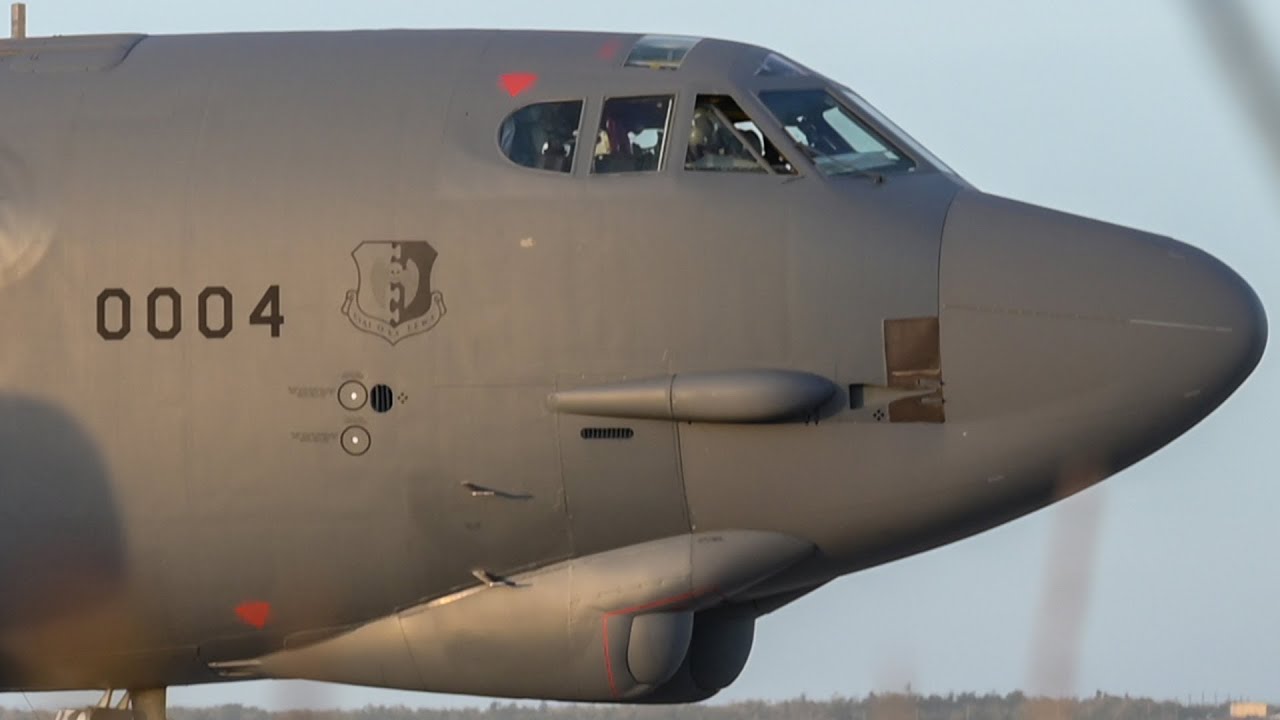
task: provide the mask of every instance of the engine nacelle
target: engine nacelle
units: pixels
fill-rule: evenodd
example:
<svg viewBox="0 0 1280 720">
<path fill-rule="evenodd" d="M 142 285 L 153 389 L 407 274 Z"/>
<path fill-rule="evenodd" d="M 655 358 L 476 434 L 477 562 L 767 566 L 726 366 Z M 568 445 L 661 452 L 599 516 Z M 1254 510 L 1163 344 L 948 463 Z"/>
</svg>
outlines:
<svg viewBox="0 0 1280 720">
<path fill-rule="evenodd" d="M 754 619 L 711 609 L 811 554 L 812 545 L 783 534 L 753 531 L 730 531 L 673 537 L 572 560 L 429 602 L 310 645 L 240 662 L 217 664 L 214 668 L 231 677 L 293 678 L 461 694 L 602 702 L 689 702 L 705 698 L 731 683 L 742 670 L 750 650 Z"/>
<path fill-rule="evenodd" d="M 679 668 L 670 680 L 639 699 L 642 703 L 669 704 L 698 702 L 710 698 L 733 683 L 745 668 L 754 640 L 755 615 L 742 610 L 731 607 L 700 612 L 694 616 L 693 630 L 688 652 Z"/>
</svg>

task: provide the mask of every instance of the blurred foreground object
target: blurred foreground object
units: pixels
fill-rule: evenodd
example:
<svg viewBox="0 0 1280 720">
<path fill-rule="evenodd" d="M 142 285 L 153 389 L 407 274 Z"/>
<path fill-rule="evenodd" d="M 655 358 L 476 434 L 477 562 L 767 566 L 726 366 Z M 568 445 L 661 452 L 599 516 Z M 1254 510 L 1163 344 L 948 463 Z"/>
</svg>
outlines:
<svg viewBox="0 0 1280 720">
<path fill-rule="evenodd" d="M 1186 0 L 1195 22 L 1201 27 L 1208 46 L 1245 111 L 1255 125 L 1264 144 L 1273 174 L 1280 180 L 1280 77 L 1275 60 L 1268 51 L 1269 36 L 1261 20 L 1262 13 L 1249 2 L 1241 0 Z"/>
</svg>

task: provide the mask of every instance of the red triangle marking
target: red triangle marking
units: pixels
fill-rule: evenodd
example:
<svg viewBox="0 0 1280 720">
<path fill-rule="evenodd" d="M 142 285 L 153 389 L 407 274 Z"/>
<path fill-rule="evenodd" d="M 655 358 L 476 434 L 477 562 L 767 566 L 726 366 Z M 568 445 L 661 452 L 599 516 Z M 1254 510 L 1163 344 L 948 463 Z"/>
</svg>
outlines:
<svg viewBox="0 0 1280 720">
<path fill-rule="evenodd" d="M 618 38 L 612 38 L 605 42 L 598 51 L 597 57 L 602 60 L 608 61 L 616 59 L 618 53 L 621 49 L 622 45 L 622 40 Z"/>
<path fill-rule="evenodd" d="M 267 624 L 269 620 L 271 612 L 271 607 L 270 603 L 261 601 L 244 602 L 237 607 L 235 611 L 240 620 L 244 623 L 259 630 L 263 629 Z"/>
<path fill-rule="evenodd" d="M 538 75 L 531 73 L 511 73 L 500 76 L 500 84 L 511 97 L 516 97 L 525 92 L 534 86 L 538 79 Z"/>
</svg>

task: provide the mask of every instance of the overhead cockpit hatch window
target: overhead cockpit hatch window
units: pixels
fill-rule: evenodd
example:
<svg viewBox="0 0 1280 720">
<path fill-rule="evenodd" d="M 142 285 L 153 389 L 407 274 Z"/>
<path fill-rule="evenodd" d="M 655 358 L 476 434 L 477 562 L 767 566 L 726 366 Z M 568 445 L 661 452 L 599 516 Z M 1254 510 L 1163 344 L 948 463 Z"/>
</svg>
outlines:
<svg viewBox="0 0 1280 720">
<path fill-rule="evenodd" d="M 685 163 L 686 170 L 697 171 L 772 173 L 794 175 L 795 170 L 731 96 L 723 95 L 698 95 L 696 102 Z"/>
<path fill-rule="evenodd" d="M 565 101 L 538 103 L 518 109 L 505 119 L 499 130 L 499 144 L 502 151 L 512 162 L 527 167 L 554 172 L 571 173 L 579 133 L 583 104 L 582 100 Z"/>
<path fill-rule="evenodd" d="M 661 35 L 646 35 L 638 40 L 626 59 L 625 66 L 664 70 L 678 70 L 689 51 L 702 40 L 696 37 Z"/>
<path fill-rule="evenodd" d="M 759 77 L 803 77 L 811 74 L 805 68 L 785 57 L 775 53 L 769 53 L 755 73 Z"/>
</svg>

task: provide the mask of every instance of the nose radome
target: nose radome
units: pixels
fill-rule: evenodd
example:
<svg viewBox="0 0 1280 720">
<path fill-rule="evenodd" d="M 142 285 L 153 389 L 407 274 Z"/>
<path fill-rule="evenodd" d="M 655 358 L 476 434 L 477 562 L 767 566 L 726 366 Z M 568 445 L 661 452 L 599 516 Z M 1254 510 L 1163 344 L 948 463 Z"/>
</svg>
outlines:
<svg viewBox="0 0 1280 720">
<path fill-rule="evenodd" d="M 1126 464 L 1164 444 L 1212 411 L 1245 380 L 1261 358 L 1268 334 L 1264 310 L 1253 291 L 1233 270 L 1206 253 L 1170 239 L 966 190 L 954 200 L 944 231 L 940 283 L 942 346 L 948 420 L 982 422 L 1017 419 L 1010 431 L 1030 441 L 1104 444 L 1110 461 Z"/>
</svg>

